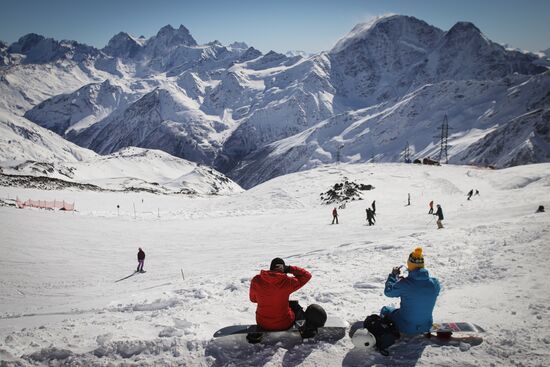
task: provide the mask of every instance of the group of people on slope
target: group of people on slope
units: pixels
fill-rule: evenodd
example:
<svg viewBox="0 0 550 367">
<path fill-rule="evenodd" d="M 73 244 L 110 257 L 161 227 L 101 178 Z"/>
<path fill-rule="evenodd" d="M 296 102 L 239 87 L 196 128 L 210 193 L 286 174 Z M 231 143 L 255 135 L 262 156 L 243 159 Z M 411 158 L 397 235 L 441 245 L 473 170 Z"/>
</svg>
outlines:
<svg viewBox="0 0 550 367">
<path fill-rule="evenodd" d="M 443 211 L 441 205 L 437 203 L 437 210 L 434 214 L 434 204 L 433 200 L 429 202 L 429 210 L 428 214 L 432 214 L 438 217 L 437 221 L 436 221 L 438 229 L 444 228 L 442 222 L 444 219 Z M 376 220 L 375 218 L 376 214 L 376 201 L 373 201 L 370 207 L 366 209 L 366 219 L 369 226 L 375 225 Z M 339 215 L 336 207 L 334 207 L 332 211 L 332 215 L 333 219 L 331 224 L 338 224 L 338 219 Z"/>
<path fill-rule="evenodd" d="M 265 330 L 275 331 L 289 329 L 295 322 L 300 321 L 302 325 L 300 331 L 303 337 L 310 337 L 316 334 L 318 328 L 323 326 L 327 318 L 326 312 L 320 305 L 312 304 L 304 311 L 297 301 L 289 301 L 290 295 L 305 285 L 312 277 L 311 273 L 301 267 L 286 265 L 283 259 L 276 258 L 271 261 L 269 270 L 263 270 L 252 279 L 250 287 L 250 301 L 257 304 L 256 321 L 259 327 Z M 440 285 L 437 279 L 430 276 L 428 271 L 424 267 L 424 260 L 422 248 L 418 247 L 409 255 L 407 263 L 408 273 L 407 277 L 401 276 L 401 266 L 393 268 L 386 281 L 385 285 L 384 294 L 389 297 L 397 297 L 401 299 L 400 308 L 385 306 L 381 309 L 380 316 L 394 322 L 401 334 L 420 334 L 429 332 L 433 323 L 432 313 L 440 290 Z M 261 333 L 253 333 L 248 335 L 249 342 L 253 343 L 261 341 Z"/>
<path fill-rule="evenodd" d="M 472 196 L 476 196 L 480 195 L 479 190 L 477 189 L 475 189 L 475 195 L 474 193 L 474 189 L 472 189 L 468 192 L 467 196 L 467 200 L 470 200 Z"/>
</svg>

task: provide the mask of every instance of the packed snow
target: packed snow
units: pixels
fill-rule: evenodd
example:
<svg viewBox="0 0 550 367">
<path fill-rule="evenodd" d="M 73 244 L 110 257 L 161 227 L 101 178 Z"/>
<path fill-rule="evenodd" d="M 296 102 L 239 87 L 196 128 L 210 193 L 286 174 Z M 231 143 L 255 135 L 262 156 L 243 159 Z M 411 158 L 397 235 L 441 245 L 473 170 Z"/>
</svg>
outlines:
<svg viewBox="0 0 550 367">
<path fill-rule="evenodd" d="M 95 192 L 72 189 L 53 191 L 0 186 L 0 201 L 10 203 L 15 197 L 75 201 L 76 213 L 0 206 L 0 366 L 112 366 L 215 366 L 238 365 L 263 366 L 354 366 L 363 365 L 544 366 L 550 364 L 550 285 L 545 276 L 550 253 L 550 220 L 547 213 L 534 213 L 539 205 L 550 207 L 550 164 L 527 165 L 495 171 L 468 166 L 434 166 L 360 163 L 321 166 L 314 169 L 275 178 L 249 190 L 224 196 L 200 197 L 130 192 Z M 274 257 L 281 256 L 290 264 L 304 267 L 314 274 L 311 281 L 292 296 L 303 304 L 320 303 L 331 316 L 337 316 L 351 324 L 387 305 L 398 305 L 398 300 L 383 297 L 383 284 L 392 267 L 403 263 L 414 247 L 423 246 L 427 267 L 443 286 L 433 315 L 436 321 L 471 321 L 486 328 L 482 345 L 459 343 L 437 345 L 424 338 L 392 346 L 388 357 L 355 349 L 348 336 L 336 342 L 284 342 L 272 345 L 225 344 L 211 337 L 218 328 L 234 324 L 253 323 L 255 306 L 248 299 L 249 280 Z M 330 225 L 332 207 L 321 204 L 320 194 L 347 180 L 375 187 L 340 209 L 340 225 Z M 427 214 L 430 199 L 443 206 L 445 228 L 437 231 L 434 217 Z M 365 209 L 374 199 L 378 207 L 375 227 L 366 226 Z M 138 246 L 146 251 L 145 274 L 134 274 Z M 477 188 L 481 194 L 467 201 L 466 192 Z M 411 206 L 406 206 L 408 192 L 411 196 Z"/>
</svg>

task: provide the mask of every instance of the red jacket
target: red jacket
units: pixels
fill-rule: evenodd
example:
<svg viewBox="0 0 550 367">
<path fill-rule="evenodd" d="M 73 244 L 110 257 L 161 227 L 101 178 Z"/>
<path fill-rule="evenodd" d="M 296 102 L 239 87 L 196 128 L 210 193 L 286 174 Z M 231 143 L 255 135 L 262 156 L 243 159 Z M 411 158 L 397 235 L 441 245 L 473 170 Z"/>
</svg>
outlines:
<svg viewBox="0 0 550 367">
<path fill-rule="evenodd" d="M 263 270 L 252 279 L 250 289 L 250 300 L 257 304 L 256 317 L 256 321 L 258 325 L 267 330 L 285 330 L 291 327 L 295 320 L 295 316 L 289 305 L 289 295 L 304 286 L 311 278 L 311 274 L 306 270 L 302 268 L 291 266 L 289 271 L 295 277 L 291 277 L 284 273 L 271 271 Z"/>
</svg>

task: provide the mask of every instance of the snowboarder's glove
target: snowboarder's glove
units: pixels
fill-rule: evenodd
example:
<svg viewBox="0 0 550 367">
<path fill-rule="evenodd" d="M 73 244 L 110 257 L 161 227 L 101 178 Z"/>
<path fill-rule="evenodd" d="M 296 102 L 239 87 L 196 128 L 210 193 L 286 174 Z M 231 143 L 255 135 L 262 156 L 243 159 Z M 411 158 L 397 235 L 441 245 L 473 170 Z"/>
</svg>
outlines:
<svg viewBox="0 0 550 367">
<path fill-rule="evenodd" d="M 286 273 L 290 273 L 291 272 L 290 265 L 286 265 L 284 268 L 284 272 Z"/>
</svg>

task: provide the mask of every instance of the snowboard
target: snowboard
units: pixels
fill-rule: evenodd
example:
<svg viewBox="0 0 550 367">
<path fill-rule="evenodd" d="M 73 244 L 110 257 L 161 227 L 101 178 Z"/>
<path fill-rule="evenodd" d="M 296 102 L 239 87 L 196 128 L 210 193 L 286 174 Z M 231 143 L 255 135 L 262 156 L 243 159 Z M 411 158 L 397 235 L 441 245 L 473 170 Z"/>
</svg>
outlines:
<svg viewBox="0 0 550 367">
<path fill-rule="evenodd" d="M 486 331 L 480 326 L 476 324 L 468 322 L 444 322 L 442 323 L 434 323 L 429 333 L 424 335 L 432 340 L 434 336 L 435 338 L 434 342 L 438 344 L 443 344 L 455 342 L 463 342 L 472 345 L 478 345 L 483 342 L 483 338 L 480 334 Z"/>
<path fill-rule="evenodd" d="M 262 330 L 259 326 L 254 324 L 244 325 L 236 325 L 225 327 L 217 331 L 213 335 L 214 338 L 235 338 L 247 342 L 246 336 L 250 333 L 259 333 L 263 334 L 263 339 L 272 339 L 301 338 L 300 330 L 299 328 L 304 321 L 297 321 L 290 329 L 279 331 Z M 331 341 L 342 339 L 345 335 L 346 330 L 348 323 L 336 317 L 328 317 L 323 327 L 318 328 L 317 333 L 312 339 L 314 340 Z"/>
<path fill-rule="evenodd" d="M 486 332 L 482 327 L 476 324 L 468 322 L 443 322 L 441 323 L 434 323 L 429 333 L 410 336 L 404 335 L 396 341 L 396 344 L 407 342 L 415 339 L 426 338 L 435 344 L 442 345 L 465 343 L 475 346 L 483 343 L 483 338 L 480 334 Z M 351 327 L 349 334 L 355 347 L 363 348 L 363 340 L 369 340 L 365 335 L 363 325 L 363 321 L 357 321 Z M 370 346 L 366 345 L 365 349 Z"/>
</svg>

